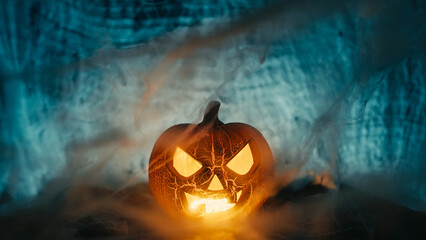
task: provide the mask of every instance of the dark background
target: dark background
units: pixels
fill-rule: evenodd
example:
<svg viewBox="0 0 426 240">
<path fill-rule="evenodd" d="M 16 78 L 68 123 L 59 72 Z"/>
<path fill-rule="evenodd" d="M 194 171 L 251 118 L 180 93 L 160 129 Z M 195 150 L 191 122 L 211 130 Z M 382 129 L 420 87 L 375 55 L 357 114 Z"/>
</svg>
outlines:
<svg viewBox="0 0 426 240">
<path fill-rule="evenodd" d="M 338 192 L 346 186 L 409 211 L 406 216 L 426 210 L 426 85 L 425 81 L 426 19 L 426 2 L 418 0 L 360 1 L 302 1 L 192 0 L 176 1 L 166 0 L 32 1 L 4 0 L 0 5 L 0 215 L 17 217 L 16 212 L 35 206 L 50 206 L 69 198 L 68 191 L 83 184 L 115 191 L 148 181 L 148 159 L 156 138 L 167 128 L 177 123 L 198 122 L 207 103 L 214 98 L 222 103 L 220 118 L 225 122 L 245 122 L 259 129 L 268 141 L 275 156 L 278 188 L 301 179 L 318 179 L 317 183 Z M 293 190 L 303 190 L 306 184 L 294 184 Z"/>
</svg>

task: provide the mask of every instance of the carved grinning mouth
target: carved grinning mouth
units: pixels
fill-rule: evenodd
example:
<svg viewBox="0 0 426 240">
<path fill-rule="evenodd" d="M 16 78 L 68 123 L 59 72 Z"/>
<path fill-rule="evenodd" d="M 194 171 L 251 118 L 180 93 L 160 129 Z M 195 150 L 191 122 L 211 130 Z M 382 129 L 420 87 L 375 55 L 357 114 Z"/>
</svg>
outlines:
<svg viewBox="0 0 426 240">
<path fill-rule="evenodd" d="M 240 198 L 242 191 L 236 193 L 237 199 L 235 203 L 230 203 L 229 198 L 220 198 L 212 197 L 202 198 L 185 192 L 185 196 L 187 200 L 187 211 L 192 215 L 199 216 L 203 216 L 207 215 L 226 211 L 232 209 L 236 204 Z"/>
</svg>

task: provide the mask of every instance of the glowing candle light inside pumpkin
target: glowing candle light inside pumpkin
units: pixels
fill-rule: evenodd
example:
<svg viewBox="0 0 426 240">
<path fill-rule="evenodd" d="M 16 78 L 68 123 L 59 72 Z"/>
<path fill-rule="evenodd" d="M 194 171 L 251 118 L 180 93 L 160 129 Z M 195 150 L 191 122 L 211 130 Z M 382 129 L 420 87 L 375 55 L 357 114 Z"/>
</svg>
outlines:
<svg viewBox="0 0 426 240">
<path fill-rule="evenodd" d="M 203 217 L 224 214 L 231 216 L 236 214 L 247 213 L 258 207 L 264 201 L 267 196 L 269 184 L 273 175 L 272 153 L 264 137 L 255 129 L 247 124 L 239 123 L 224 124 L 218 118 L 219 102 L 211 102 L 207 108 L 203 121 L 199 124 L 182 124 L 171 127 L 160 136 L 155 145 L 150 158 L 149 175 L 150 186 L 153 194 L 161 206 L 175 216 Z"/>
<path fill-rule="evenodd" d="M 188 202 L 189 211 L 193 214 L 196 215 L 202 215 L 207 214 L 216 213 L 228 210 L 232 208 L 237 204 L 234 203 L 229 203 L 229 199 L 225 198 L 216 199 L 212 198 L 208 198 L 206 199 L 202 198 L 186 193 L 185 194 L 186 198 Z"/>
</svg>

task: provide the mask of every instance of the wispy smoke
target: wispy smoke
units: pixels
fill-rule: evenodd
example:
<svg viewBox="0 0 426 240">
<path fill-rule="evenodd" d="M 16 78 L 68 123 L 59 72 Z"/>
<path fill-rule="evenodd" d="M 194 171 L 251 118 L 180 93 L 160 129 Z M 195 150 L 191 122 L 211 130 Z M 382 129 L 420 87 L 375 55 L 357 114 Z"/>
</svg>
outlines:
<svg viewBox="0 0 426 240">
<path fill-rule="evenodd" d="M 167 128 L 178 123 L 198 122 L 209 100 L 218 99 L 223 105 L 220 115 L 224 122 L 245 122 L 258 128 L 270 143 L 276 159 L 278 190 L 298 178 L 326 174 L 322 184 L 332 188 L 344 182 L 369 189 L 370 179 L 383 186 L 380 182 L 395 176 L 400 181 L 379 194 L 414 208 L 420 208 L 426 197 L 424 175 L 425 140 L 424 115 L 420 110 L 425 108 L 424 54 L 426 38 L 424 16 L 425 6 L 415 0 L 410 4 L 400 1 L 348 1 L 326 0 L 319 4 L 315 1 L 282 1 L 240 17 L 204 20 L 199 26 L 178 29 L 147 43 L 123 49 L 102 48 L 92 57 L 62 66 L 45 66 L 26 71 L 3 73 L 0 160 L 0 192 L 9 197 L 0 207 L 5 212 L 33 200 L 42 206 L 57 201 L 59 214 L 75 220 L 99 209 L 109 209 L 141 222 L 167 237 L 177 233 L 190 235 L 196 228 L 169 219 L 155 204 L 147 189 L 137 189 L 143 193 L 135 199 L 142 204 L 124 205 L 120 194 L 130 186 L 147 181 L 149 156 L 156 138 Z M 296 209 L 286 205 L 282 209 L 248 220 L 244 226 L 258 226 L 249 233 L 261 239 L 277 229 L 299 229 L 290 218 Z M 115 190 L 101 198 L 81 189 L 82 184 Z M 402 120 L 389 121 L 404 116 L 414 119 L 406 129 Z M 334 199 L 327 199 L 315 209 L 333 205 Z M 261 223 L 278 221 L 284 224 L 267 226 Z M 416 138 L 405 132 L 417 129 Z M 404 98 L 404 94 L 415 94 L 416 98 Z M 366 176 L 367 181 L 358 181 L 360 176 Z M 400 153 L 391 148 L 400 146 Z M 387 143 L 379 142 L 390 137 Z M 239 233 L 244 237 L 248 230 Z M 395 88 L 403 89 L 401 95 Z"/>
</svg>

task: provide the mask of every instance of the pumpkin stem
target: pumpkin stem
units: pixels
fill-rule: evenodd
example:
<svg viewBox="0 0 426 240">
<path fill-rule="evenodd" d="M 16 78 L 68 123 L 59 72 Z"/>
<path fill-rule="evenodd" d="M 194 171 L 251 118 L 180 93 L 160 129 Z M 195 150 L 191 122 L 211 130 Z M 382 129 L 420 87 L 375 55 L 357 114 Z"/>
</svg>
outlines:
<svg viewBox="0 0 426 240">
<path fill-rule="evenodd" d="M 222 125 L 223 123 L 219 120 L 218 116 L 218 112 L 220 107 L 220 102 L 216 101 L 210 101 L 207 107 L 206 108 L 202 122 L 204 124 L 210 123 L 212 122 L 216 125 Z"/>
</svg>

